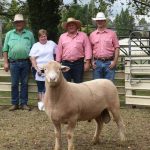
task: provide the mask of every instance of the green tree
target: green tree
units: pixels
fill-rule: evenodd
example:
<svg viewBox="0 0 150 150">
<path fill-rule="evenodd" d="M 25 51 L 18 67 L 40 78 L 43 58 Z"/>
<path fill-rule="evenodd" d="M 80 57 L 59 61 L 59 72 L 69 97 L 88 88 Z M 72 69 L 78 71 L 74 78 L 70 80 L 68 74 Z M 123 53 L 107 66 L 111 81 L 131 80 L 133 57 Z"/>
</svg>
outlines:
<svg viewBox="0 0 150 150">
<path fill-rule="evenodd" d="M 133 7 L 131 8 L 135 9 L 136 14 L 142 15 L 146 14 L 145 15 L 150 11 L 150 0 L 128 0 L 125 2 L 128 6 L 129 7 Z M 111 7 L 114 2 L 118 0 L 95 0 L 101 4 L 100 8 L 103 4 L 104 5 Z M 123 5 L 124 5 L 124 3 L 120 3 Z"/>
<path fill-rule="evenodd" d="M 134 18 L 132 15 L 131 16 L 128 9 L 124 10 L 122 9 L 121 13 L 118 15 L 116 17 L 114 21 L 115 27 L 117 31 L 118 35 L 123 36 L 127 36 L 131 33 L 129 32 L 132 31 L 135 25 Z"/>
<path fill-rule="evenodd" d="M 146 18 L 143 18 L 139 20 L 139 24 L 140 26 L 147 25 L 148 24 L 146 20 L 144 19 Z"/>
<path fill-rule="evenodd" d="M 95 17 L 96 13 L 99 11 L 95 4 L 95 1 L 93 0 L 91 0 L 89 4 L 82 5 L 76 4 L 67 5 L 64 7 L 62 7 L 61 12 L 61 19 L 60 24 L 65 21 L 68 19 L 66 18 L 73 17 L 81 21 L 82 23 L 83 29 L 82 27 L 83 31 L 88 32 L 88 33 L 92 31 L 91 29 L 92 23 L 92 18 Z"/>
<path fill-rule="evenodd" d="M 29 9 L 29 17 L 32 29 L 36 37 L 37 37 L 37 33 L 39 29 L 43 28 L 47 30 L 48 32 L 48 38 L 56 41 L 56 40 L 58 36 L 58 30 L 57 26 L 59 23 L 60 18 L 59 9 L 60 4 L 61 6 L 61 1 L 59 0 L 27 0 Z"/>
</svg>

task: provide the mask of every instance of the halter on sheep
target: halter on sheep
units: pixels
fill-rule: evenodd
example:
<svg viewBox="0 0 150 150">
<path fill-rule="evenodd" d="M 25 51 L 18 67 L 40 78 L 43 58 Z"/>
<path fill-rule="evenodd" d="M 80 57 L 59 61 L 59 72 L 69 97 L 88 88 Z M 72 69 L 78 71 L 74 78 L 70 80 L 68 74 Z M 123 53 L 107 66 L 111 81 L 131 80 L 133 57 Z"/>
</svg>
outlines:
<svg viewBox="0 0 150 150">
<path fill-rule="evenodd" d="M 54 61 L 50 61 L 44 68 L 45 69 L 46 83 L 46 90 L 44 102 L 45 108 L 47 114 L 51 119 L 54 125 L 56 141 L 55 142 L 55 150 L 61 150 L 61 123 L 68 123 L 67 133 L 68 145 L 68 150 L 74 150 L 73 137 L 74 133 L 73 132 L 76 125 L 77 121 L 83 121 L 95 119 L 96 123 L 96 130 L 93 139 L 93 143 L 95 144 L 99 142 L 99 136 L 102 129 L 103 124 L 102 115 L 101 115 L 104 110 L 107 109 L 111 112 L 116 123 L 118 127 L 121 141 L 125 141 L 124 130 L 124 125 L 120 115 L 120 107 L 118 95 L 117 90 L 113 83 L 111 81 L 104 79 L 99 79 L 81 83 L 82 84 L 78 84 L 67 82 L 64 78 L 61 71 L 65 71 L 69 70 L 69 68 L 58 63 Z"/>
</svg>

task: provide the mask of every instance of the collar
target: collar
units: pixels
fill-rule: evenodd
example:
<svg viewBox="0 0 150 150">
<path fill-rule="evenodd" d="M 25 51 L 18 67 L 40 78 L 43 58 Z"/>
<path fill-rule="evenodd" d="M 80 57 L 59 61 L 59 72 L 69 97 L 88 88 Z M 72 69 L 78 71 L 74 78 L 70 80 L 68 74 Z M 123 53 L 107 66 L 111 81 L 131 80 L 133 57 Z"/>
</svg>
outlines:
<svg viewBox="0 0 150 150">
<path fill-rule="evenodd" d="M 77 36 L 79 33 L 79 31 L 77 31 L 77 32 L 73 37 L 73 38 Z M 70 35 L 72 34 L 68 35 L 70 34 L 67 32 L 67 36 L 72 37 Z"/>
<path fill-rule="evenodd" d="M 26 33 L 26 29 L 23 29 L 21 33 Z M 17 33 L 16 29 L 15 28 L 13 32 Z"/>
<path fill-rule="evenodd" d="M 107 34 L 108 31 L 106 27 L 103 31 L 99 31 L 97 28 L 96 33 L 97 34 L 106 32 Z"/>
</svg>

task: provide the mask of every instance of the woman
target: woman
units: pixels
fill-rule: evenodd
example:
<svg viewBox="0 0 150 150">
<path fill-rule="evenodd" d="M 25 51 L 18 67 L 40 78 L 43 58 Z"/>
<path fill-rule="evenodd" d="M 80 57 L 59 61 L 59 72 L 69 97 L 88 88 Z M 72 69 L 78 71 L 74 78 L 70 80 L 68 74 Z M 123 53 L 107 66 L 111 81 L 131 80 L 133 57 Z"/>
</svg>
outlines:
<svg viewBox="0 0 150 150">
<path fill-rule="evenodd" d="M 42 100 L 43 101 L 45 90 L 45 77 L 41 70 L 40 69 L 40 65 L 48 63 L 48 61 L 53 60 L 54 60 L 54 56 L 56 47 L 57 46 L 56 43 L 50 40 L 49 42 L 47 39 L 47 31 L 43 29 L 40 29 L 38 32 L 38 36 L 39 42 L 35 43 L 32 48 L 29 55 L 32 63 L 32 71 L 35 79 L 37 83 L 38 91 L 38 100 L 39 98 L 38 106 L 39 110 L 43 110 L 44 109 Z"/>
</svg>

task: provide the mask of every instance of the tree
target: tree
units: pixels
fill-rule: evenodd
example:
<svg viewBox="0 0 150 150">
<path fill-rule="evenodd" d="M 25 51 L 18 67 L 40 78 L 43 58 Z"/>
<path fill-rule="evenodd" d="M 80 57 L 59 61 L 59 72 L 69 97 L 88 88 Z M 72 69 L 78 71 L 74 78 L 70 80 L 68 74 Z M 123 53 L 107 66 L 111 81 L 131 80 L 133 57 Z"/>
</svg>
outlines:
<svg viewBox="0 0 150 150">
<path fill-rule="evenodd" d="M 150 0 L 126 0 L 126 5 L 127 3 L 128 7 L 131 7 L 135 9 L 136 14 L 142 15 L 146 15 L 150 10 Z M 102 5 L 103 4 L 107 5 L 111 7 L 114 2 L 118 0 L 97 0 L 97 2 L 98 2 Z M 124 3 L 120 3 L 123 5 L 124 5 Z"/>
<path fill-rule="evenodd" d="M 136 9 L 136 13 L 140 15 L 146 15 L 147 13 L 150 9 L 150 0 L 140 0 L 142 1 L 138 0 L 133 0 L 133 2 L 131 1 L 133 3 L 133 7 L 137 8 Z"/>
<path fill-rule="evenodd" d="M 139 20 L 139 25 L 142 26 L 147 25 L 148 24 L 146 20 L 144 19 L 146 18 L 143 18 Z"/>
<path fill-rule="evenodd" d="M 130 14 L 128 9 L 127 8 L 124 12 L 123 8 L 121 12 L 119 15 L 117 15 L 114 21 L 115 27 L 119 36 L 127 36 L 131 33 L 129 32 L 132 31 L 135 25 L 134 21 L 134 17 L 131 15 Z"/>
<path fill-rule="evenodd" d="M 56 40 L 58 36 L 58 31 L 57 26 L 59 23 L 60 18 L 59 9 L 60 4 L 61 6 L 61 1 L 59 0 L 27 0 L 29 9 L 29 17 L 32 29 L 37 39 L 37 34 L 38 30 L 42 28 L 47 30 L 48 32 L 48 38 L 56 41 Z"/>
</svg>

